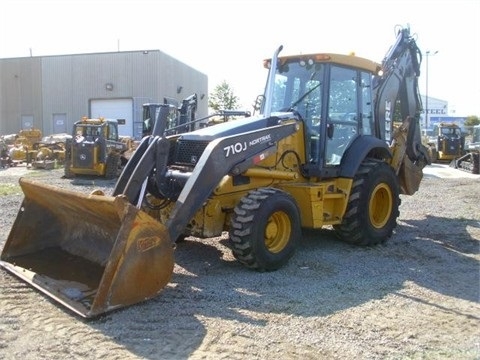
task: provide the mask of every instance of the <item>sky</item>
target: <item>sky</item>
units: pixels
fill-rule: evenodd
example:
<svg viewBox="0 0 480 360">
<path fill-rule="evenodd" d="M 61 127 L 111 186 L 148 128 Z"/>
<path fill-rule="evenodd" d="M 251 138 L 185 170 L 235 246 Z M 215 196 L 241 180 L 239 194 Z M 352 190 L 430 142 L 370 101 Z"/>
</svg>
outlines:
<svg viewBox="0 0 480 360">
<path fill-rule="evenodd" d="M 56 0 L 3 0 L 0 4 L 0 58 L 143 50 L 159 50 L 207 75 L 209 80 L 209 92 L 225 80 L 238 98 L 242 109 L 251 110 L 255 97 L 263 92 L 267 75 L 262 63 L 263 59 L 270 58 L 277 47 L 283 45 L 282 55 L 301 53 L 331 52 L 345 54 L 353 53 L 380 63 L 396 38 L 395 29 L 396 25 L 409 26 L 422 53 L 429 52 L 428 61 L 428 96 L 447 101 L 450 116 L 480 115 L 480 0 L 266 0 Z M 421 95 L 425 95 L 427 63 L 424 55 L 419 83 Z"/>
</svg>

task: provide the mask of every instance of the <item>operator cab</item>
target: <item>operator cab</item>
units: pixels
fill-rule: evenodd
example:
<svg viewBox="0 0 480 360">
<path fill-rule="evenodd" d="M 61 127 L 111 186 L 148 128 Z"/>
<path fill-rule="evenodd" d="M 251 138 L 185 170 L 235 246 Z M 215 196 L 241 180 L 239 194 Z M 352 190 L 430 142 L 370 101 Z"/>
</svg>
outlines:
<svg viewBox="0 0 480 360">
<path fill-rule="evenodd" d="M 94 143 L 97 139 L 105 137 L 106 140 L 117 141 L 118 139 L 118 131 L 117 124 L 112 121 L 107 121 L 86 120 L 75 123 L 73 132 L 74 140 L 78 143 L 83 142 Z"/>
<path fill-rule="evenodd" d="M 444 136 L 448 138 L 460 138 L 462 135 L 461 129 L 456 127 L 442 127 L 440 132 L 442 137 L 443 136 Z"/>
<path fill-rule="evenodd" d="M 360 135 L 375 135 L 373 111 L 372 88 L 373 71 L 377 68 L 375 63 L 351 56 L 332 54 L 317 54 L 291 57 L 285 57 L 279 58 L 273 86 L 271 112 L 293 112 L 303 121 L 305 128 L 305 161 L 304 170 L 308 176 L 333 177 L 338 176 L 345 153 L 354 140 Z"/>
</svg>

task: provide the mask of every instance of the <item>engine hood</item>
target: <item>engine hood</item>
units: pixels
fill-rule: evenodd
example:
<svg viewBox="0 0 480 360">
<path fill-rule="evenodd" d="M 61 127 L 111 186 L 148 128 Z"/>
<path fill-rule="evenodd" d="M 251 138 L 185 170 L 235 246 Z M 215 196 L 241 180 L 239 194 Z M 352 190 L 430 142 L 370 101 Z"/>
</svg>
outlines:
<svg viewBox="0 0 480 360">
<path fill-rule="evenodd" d="M 179 138 L 181 140 L 212 141 L 219 138 L 226 137 L 242 133 L 258 130 L 277 125 L 281 122 L 289 119 L 296 118 L 292 112 L 287 113 L 281 112 L 283 113 L 272 113 L 271 116 L 267 118 L 261 115 L 256 117 L 251 117 L 234 120 L 208 127 L 203 128 L 192 132 L 181 134 Z"/>
</svg>

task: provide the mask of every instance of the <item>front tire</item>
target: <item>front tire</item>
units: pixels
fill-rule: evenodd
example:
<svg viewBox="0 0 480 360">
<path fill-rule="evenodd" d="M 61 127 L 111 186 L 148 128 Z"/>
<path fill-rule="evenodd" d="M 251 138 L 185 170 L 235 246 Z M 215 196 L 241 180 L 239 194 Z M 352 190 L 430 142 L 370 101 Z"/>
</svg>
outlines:
<svg viewBox="0 0 480 360">
<path fill-rule="evenodd" d="M 120 156 L 117 154 L 110 153 L 112 154 L 109 154 L 106 161 L 105 178 L 110 180 L 113 179 L 118 176 L 120 160 Z"/>
<path fill-rule="evenodd" d="M 72 178 L 76 175 L 71 171 L 72 163 L 72 159 L 71 161 L 72 155 L 72 144 L 71 140 L 67 140 L 66 142 L 65 149 L 64 171 L 64 178 Z"/>
<path fill-rule="evenodd" d="M 397 224 L 396 220 L 399 215 L 399 206 L 400 202 L 399 193 L 399 187 L 396 175 L 393 170 L 387 163 L 373 159 L 368 159 L 363 162 L 353 180 L 352 190 L 349 198 L 345 215 L 341 224 L 333 227 L 339 239 L 352 244 L 367 246 L 385 242 L 392 235 L 393 231 Z"/>
<path fill-rule="evenodd" d="M 438 162 L 438 159 L 439 157 L 437 149 L 434 147 L 432 147 L 431 150 L 431 162 L 434 163 Z"/>
<path fill-rule="evenodd" d="M 72 172 L 71 167 L 71 162 L 70 158 L 66 158 L 65 162 L 64 163 L 64 178 L 68 179 L 76 177 L 74 176 L 76 175 Z"/>
<path fill-rule="evenodd" d="M 301 235 L 301 226 L 299 212 L 296 202 L 288 193 L 274 188 L 262 188 L 251 191 L 240 200 L 239 204 L 235 207 L 231 222 L 230 238 L 233 254 L 238 261 L 250 268 L 262 271 L 276 270 L 286 264 L 296 250 L 297 242 Z"/>
</svg>

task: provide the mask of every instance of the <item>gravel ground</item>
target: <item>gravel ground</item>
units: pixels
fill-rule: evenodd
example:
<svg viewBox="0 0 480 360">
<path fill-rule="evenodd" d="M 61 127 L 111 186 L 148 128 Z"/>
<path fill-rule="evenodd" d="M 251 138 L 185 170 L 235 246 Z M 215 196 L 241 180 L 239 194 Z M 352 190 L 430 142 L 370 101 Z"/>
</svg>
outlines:
<svg viewBox="0 0 480 360">
<path fill-rule="evenodd" d="M 0 269 L 0 359 L 246 359 L 480 359 L 480 345 L 479 245 L 480 237 L 480 177 L 436 165 L 428 168 L 419 192 L 411 197 L 403 197 L 396 233 L 385 245 L 369 248 L 356 247 L 336 241 L 329 230 L 305 231 L 298 251 L 286 267 L 276 272 L 259 273 L 246 269 L 234 260 L 228 247 L 227 237 L 203 240 L 189 238 L 178 246 L 175 253 L 176 263 L 172 280 L 158 298 L 88 321 L 72 314 L 5 271 Z M 115 182 L 96 179 L 72 180 L 61 179 L 62 169 L 49 171 L 12 168 L 0 171 L 0 205 L 2 209 L 0 247 L 2 248 L 18 211 L 23 196 L 17 184 L 19 176 L 34 177 L 52 184 L 86 193 L 102 187 L 108 194 Z"/>
</svg>

